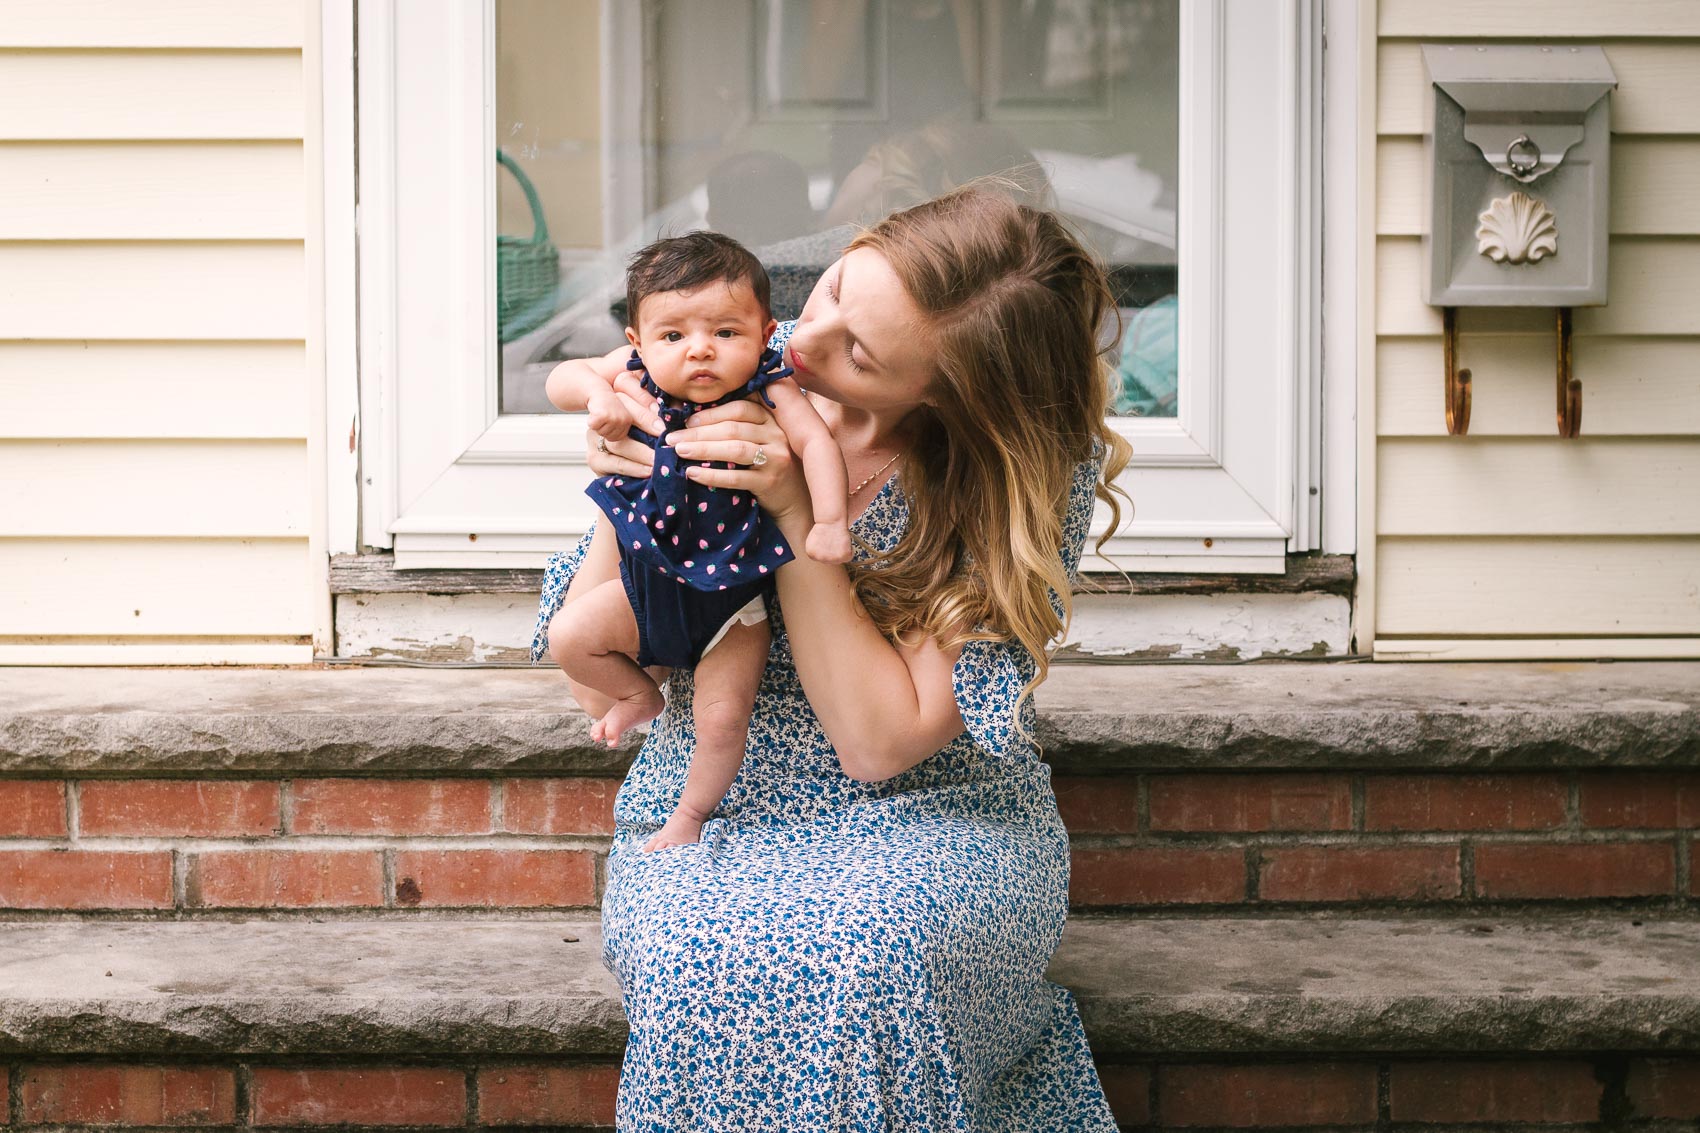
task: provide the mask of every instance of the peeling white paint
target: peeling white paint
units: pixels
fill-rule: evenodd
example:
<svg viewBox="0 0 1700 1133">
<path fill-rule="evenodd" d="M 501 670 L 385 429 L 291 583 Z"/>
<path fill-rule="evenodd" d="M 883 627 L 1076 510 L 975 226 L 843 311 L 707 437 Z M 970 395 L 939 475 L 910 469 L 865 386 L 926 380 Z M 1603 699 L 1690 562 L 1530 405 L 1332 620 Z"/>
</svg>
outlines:
<svg viewBox="0 0 1700 1133">
<path fill-rule="evenodd" d="M 1084 595 L 1074 597 L 1074 620 L 1064 648 L 1070 653 L 1109 657 L 1145 656 L 1202 660 L 1247 659 L 1265 656 L 1336 655 L 1348 652 L 1350 609 L 1346 597 L 1325 594 Z M 511 594 L 440 595 L 403 593 L 336 596 L 337 656 L 476 661 L 527 661 L 537 605 L 535 595 Z"/>
</svg>

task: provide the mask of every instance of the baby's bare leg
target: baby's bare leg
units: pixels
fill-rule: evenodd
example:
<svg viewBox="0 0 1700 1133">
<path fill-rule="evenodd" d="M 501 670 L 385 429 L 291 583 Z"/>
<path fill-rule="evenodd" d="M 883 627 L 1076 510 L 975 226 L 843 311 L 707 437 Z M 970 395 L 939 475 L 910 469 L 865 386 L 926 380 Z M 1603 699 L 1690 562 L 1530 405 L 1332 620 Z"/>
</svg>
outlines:
<svg viewBox="0 0 1700 1133">
<path fill-rule="evenodd" d="M 769 649 L 770 635 L 769 622 L 763 621 L 753 625 L 735 623 L 697 665 L 693 710 L 696 744 L 678 807 L 664 825 L 642 848 L 647 851 L 698 841 L 703 823 L 721 801 L 737 773 L 745 755 L 749 721 Z"/>
<path fill-rule="evenodd" d="M 561 608 L 553 615 L 547 630 L 548 652 L 552 660 L 566 672 L 568 668 L 567 657 L 577 655 L 582 643 L 573 638 L 573 617 L 566 612 L 574 603 L 599 586 L 610 581 L 619 584 L 619 551 L 610 522 L 605 516 L 597 525 L 585 554 L 566 591 Z M 567 672 L 570 689 L 581 708 L 594 719 L 601 719 L 613 704 L 613 699 L 601 690 L 574 679 L 571 672 Z"/>
<path fill-rule="evenodd" d="M 639 646 L 636 620 L 623 584 L 617 579 L 595 586 L 569 606 L 564 606 L 555 619 L 561 626 L 551 625 L 551 637 L 558 631 L 564 637 L 560 662 L 570 679 L 589 686 L 612 698 L 606 711 L 592 728 L 591 738 L 615 747 L 623 731 L 658 716 L 665 704 L 655 681 L 631 658 Z"/>
</svg>

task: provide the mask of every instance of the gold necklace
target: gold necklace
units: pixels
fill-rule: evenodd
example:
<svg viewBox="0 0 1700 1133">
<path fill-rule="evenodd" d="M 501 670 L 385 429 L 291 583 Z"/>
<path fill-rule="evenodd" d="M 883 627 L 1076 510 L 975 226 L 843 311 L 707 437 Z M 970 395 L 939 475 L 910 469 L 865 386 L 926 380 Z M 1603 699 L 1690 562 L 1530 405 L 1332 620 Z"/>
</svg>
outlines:
<svg viewBox="0 0 1700 1133">
<path fill-rule="evenodd" d="M 900 454 L 900 452 L 895 454 L 883 464 L 876 471 L 850 490 L 847 498 L 851 498 L 894 462 Z"/>
</svg>

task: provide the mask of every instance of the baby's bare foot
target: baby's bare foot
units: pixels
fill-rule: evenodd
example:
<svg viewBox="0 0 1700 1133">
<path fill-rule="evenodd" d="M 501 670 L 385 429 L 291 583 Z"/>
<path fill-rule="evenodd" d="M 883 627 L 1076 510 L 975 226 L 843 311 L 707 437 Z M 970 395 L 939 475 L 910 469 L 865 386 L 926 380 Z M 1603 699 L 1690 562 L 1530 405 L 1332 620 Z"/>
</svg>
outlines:
<svg viewBox="0 0 1700 1133">
<path fill-rule="evenodd" d="M 702 823 L 676 810 L 663 826 L 642 848 L 645 853 L 675 846 L 695 843 L 700 840 Z"/>
<path fill-rule="evenodd" d="M 614 702 L 603 717 L 594 723 L 591 730 L 591 741 L 604 743 L 610 748 L 616 747 L 624 731 L 653 719 L 661 713 L 665 705 L 664 698 L 657 688 Z"/>
</svg>

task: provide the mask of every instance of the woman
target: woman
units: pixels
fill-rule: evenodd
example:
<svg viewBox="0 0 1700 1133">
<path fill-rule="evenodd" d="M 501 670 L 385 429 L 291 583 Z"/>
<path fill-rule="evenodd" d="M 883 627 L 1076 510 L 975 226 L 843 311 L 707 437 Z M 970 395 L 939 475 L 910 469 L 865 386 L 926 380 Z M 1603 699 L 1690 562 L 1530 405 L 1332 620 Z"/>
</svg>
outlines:
<svg viewBox="0 0 1700 1133">
<path fill-rule="evenodd" d="M 1050 215 L 971 187 L 903 211 L 862 234 L 820 280 L 799 319 L 775 337 L 845 452 L 854 532 L 867 542 L 849 566 L 796 559 L 778 571 L 771 651 L 752 716 L 745 764 L 698 843 L 645 854 L 639 849 L 675 806 L 691 755 L 692 674 L 673 673 L 666 712 L 657 720 L 618 795 L 603 914 L 605 961 L 619 978 L 631 1029 L 618 1094 L 620 1130 L 1114 1130 L 1071 994 L 1042 978 L 1066 917 L 1068 846 L 1046 768 L 1031 745 L 1031 690 L 1043 677 L 1045 647 L 1062 629 L 1095 495 L 1121 514 L 1106 485 L 1127 462 L 1128 446 L 1103 421 L 1109 391 L 1096 340 L 1112 304 L 1102 271 Z M 703 412 L 670 438 L 684 458 L 737 464 L 689 473 L 722 490 L 753 492 L 793 544 L 813 523 L 800 466 L 766 408 L 746 400 Z M 597 474 L 646 474 L 649 450 L 632 440 L 591 455 Z M 540 627 L 581 555 L 583 544 L 549 563 Z M 643 395 L 625 387 L 641 420 L 651 415 Z"/>
</svg>

